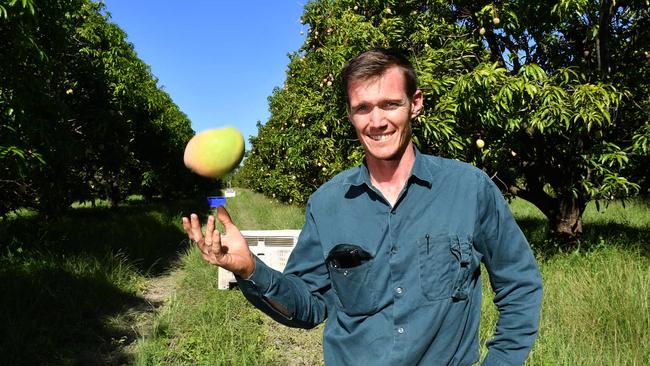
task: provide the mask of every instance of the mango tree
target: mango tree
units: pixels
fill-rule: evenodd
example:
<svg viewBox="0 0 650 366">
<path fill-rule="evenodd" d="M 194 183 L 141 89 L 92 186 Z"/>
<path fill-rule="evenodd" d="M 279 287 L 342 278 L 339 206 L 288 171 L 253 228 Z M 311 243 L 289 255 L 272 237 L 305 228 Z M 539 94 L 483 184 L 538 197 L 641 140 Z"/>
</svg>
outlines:
<svg viewBox="0 0 650 366">
<path fill-rule="evenodd" d="M 359 163 L 362 153 L 346 117 L 346 107 L 339 85 L 339 72 L 349 58 L 371 47 L 397 48 L 406 53 L 415 65 L 426 100 L 425 113 L 414 122 L 415 141 L 423 151 L 470 162 L 484 169 L 506 193 L 529 200 L 548 216 L 553 230 L 573 240 L 582 232 L 581 216 L 588 202 L 627 196 L 638 190 L 637 175 L 627 169 L 642 166 L 648 155 L 648 80 L 649 60 L 648 6 L 645 1 L 617 2 L 579 0 L 478 2 L 462 1 L 373 1 L 321 0 L 307 3 L 302 19 L 307 37 L 300 50 L 290 55 L 286 83 L 269 97 L 272 116 L 266 124 L 261 124 L 258 136 L 251 140 L 252 148 L 239 178 L 270 196 L 286 201 L 304 201 L 312 191 L 338 171 Z"/>
<path fill-rule="evenodd" d="M 188 192 L 202 184 L 185 169 L 181 159 L 185 142 L 193 135 L 189 120 L 158 85 L 148 66 L 140 59 L 120 28 L 111 22 L 103 4 L 87 0 L 55 0 L 43 2 L 0 0 L 0 35 L 3 45 L 0 49 L 0 182 L 0 217 L 20 207 L 33 207 L 51 215 L 67 208 L 74 201 L 107 198 L 110 205 L 115 205 L 128 194 L 141 193 L 152 195 Z"/>
<path fill-rule="evenodd" d="M 476 45 L 466 39 L 463 27 L 450 23 L 445 19 L 452 14 L 446 2 L 397 1 L 364 3 L 352 1 L 313 1 L 307 4 L 301 20 L 306 39 L 300 50 L 291 54 L 285 85 L 275 89 L 269 99 L 271 118 L 264 124 L 260 123 L 258 136 L 251 139 L 252 147 L 237 178 L 242 183 L 284 202 L 304 202 L 313 191 L 335 174 L 361 162 L 363 151 L 347 118 L 346 103 L 340 87 L 340 72 L 346 61 L 370 47 L 396 48 L 406 50 L 409 55 L 421 54 L 425 50 L 430 53 L 430 62 L 445 67 L 435 73 L 449 83 L 454 77 L 470 71 L 473 64 L 478 63 L 475 53 Z M 440 140 L 444 145 L 450 142 Z"/>
<path fill-rule="evenodd" d="M 648 3 L 644 1 L 617 2 L 605 1 L 565 0 L 557 2 L 506 1 L 496 4 L 485 2 L 456 2 L 456 18 L 478 37 L 479 44 L 489 55 L 483 63 L 461 77 L 444 99 L 454 106 L 455 131 L 465 138 L 464 148 L 470 148 L 472 139 L 480 138 L 487 143 L 485 148 L 472 154 L 461 154 L 490 173 L 506 192 L 533 202 L 549 219 L 553 230 L 571 239 L 582 233 L 581 216 L 588 202 L 625 197 L 638 190 L 638 177 L 630 174 L 629 168 L 646 164 L 648 153 L 649 90 L 647 78 L 638 78 L 650 71 L 650 58 L 647 51 L 650 44 Z"/>
</svg>

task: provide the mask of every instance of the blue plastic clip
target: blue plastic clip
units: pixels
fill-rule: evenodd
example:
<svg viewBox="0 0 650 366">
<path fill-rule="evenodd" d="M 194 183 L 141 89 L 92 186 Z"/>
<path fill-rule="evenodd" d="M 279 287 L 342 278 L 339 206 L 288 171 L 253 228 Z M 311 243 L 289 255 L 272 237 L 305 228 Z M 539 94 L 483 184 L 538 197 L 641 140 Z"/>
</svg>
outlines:
<svg viewBox="0 0 650 366">
<path fill-rule="evenodd" d="M 208 202 L 211 208 L 216 208 L 220 206 L 224 206 L 226 203 L 226 197 L 222 196 L 211 196 L 207 197 Z"/>
</svg>

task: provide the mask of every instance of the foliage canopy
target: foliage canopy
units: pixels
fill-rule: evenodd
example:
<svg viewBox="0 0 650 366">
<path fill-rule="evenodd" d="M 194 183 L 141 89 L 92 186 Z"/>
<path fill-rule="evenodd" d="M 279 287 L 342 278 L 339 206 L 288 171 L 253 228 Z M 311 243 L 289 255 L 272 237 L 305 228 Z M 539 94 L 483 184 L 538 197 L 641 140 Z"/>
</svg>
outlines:
<svg viewBox="0 0 650 366">
<path fill-rule="evenodd" d="M 581 234 L 581 215 L 589 201 L 624 197 L 637 192 L 647 175 L 643 168 L 648 163 L 650 104 L 650 22 L 648 1 L 600 2 L 587 0 L 486 2 L 426 0 L 390 1 L 315 0 L 307 3 L 302 20 L 309 34 L 300 50 L 291 54 L 284 87 L 275 89 L 269 99 L 271 117 L 251 140 L 252 149 L 238 178 L 247 185 L 279 200 L 304 202 L 311 192 L 338 172 L 361 162 L 363 152 L 347 119 L 346 104 L 339 86 L 339 74 L 346 61 L 369 48 L 378 47 L 399 49 L 409 56 L 415 66 L 426 100 L 425 112 L 414 123 L 414 140 L 422 151 L 470 162 L 485 170 L 505 192 L 531 201 L 550 219 L 553 229 L 572 238 Z M 480 139 L 486 144 L 480 149 L 476 141 Z"/>
<path fill-rule="evenodd" d="M 4 44 L 0 51 L 0 128 L 0 191 L 2 195 L 0 216 L 19 207 L 35 207 L 49 214 L 65 210 L 73 201 L 106 198 L 115 205 L 130 193 L 171 195 L 201 184 L 183 166 L 181 157 L 185 143 L 193 134 L 189 120 L 158 85 L 148 66 L 137 55 L 121 29 L 112 23 L 102 4 L 86 0 L 57 0 L 38 2 L 30 0 L 0 0 L 0 38 Z"/>
</svg>

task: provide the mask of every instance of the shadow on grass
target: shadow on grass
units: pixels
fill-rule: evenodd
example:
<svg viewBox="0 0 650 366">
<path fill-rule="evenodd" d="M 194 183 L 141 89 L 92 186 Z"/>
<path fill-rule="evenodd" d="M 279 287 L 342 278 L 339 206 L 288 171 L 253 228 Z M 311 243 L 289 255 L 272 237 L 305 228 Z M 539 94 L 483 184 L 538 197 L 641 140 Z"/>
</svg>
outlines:
<svg viewBox="0 0 650 366">
<path fill-rule="evenodd" d="M 10 268 L 5 267 L 0 272 L 0 290 L 2 297 L 0 304 L 0 364 L 7 365 L 120 365 L 132 363 L 132 356 L 124 352 L 120 346 L 132 342 L 137 335 L 134 331 L 125 327 L 112 326 L 107 323 L 107 319 L 128 308 L 145 304 L 146 300 L 121 290 L 101 276 L 81 277 L 56 268 L 45 268 L 27 271 L 16 267 Z"/>
<path fill-rule="evenodd" d="M 84 207 L 72 209 L 63 216 L 45 222 L 38 215 L 29 214 L 0 222 L 0 365 L 115 365 L 132 364 L 132 356 L 123 347 L 134 341 L 137 335 L 132 323 L 137 320 L 129 312 L 136 308 L 151 309 L 151 304 L 137 294 L 144 278 L 158 275 L 169 269 L 188 245 L 186 236 L 181 228 L 180 217 L 191 212 L 207 213 L 207 206 L 204 202 L 186 201 L 169 203 L 133 203 L 114 209 Z"/>
<path fill-rule="evenodd" d="M 604 223 L 588 223 L 583 226 L 583 234 L 578 243 L 579 249 L 587 251 L 596 247 L 604 245 L 613 246 L 630 250 L 638 250 L 641 255 L 650 257 L 650 227 L 640 228 L 612 222 Z M 543 257 L 548 258 L 567 250 L 568 249 L 559 244 L 560 240 L 550 232 L 548 223 L 545 219 L 529 218 L 517 219 L 517 222 L 529 241 L 534 251 Z"/>
<path fill-rule="evenodd" d="M 28 215 L 1 222 L 0 233 L 0 255 L 5 255 L 7 251 L 24 250 L 45 250 L 64 255 L 82 255 L 102 258 L 108 253 L 123 253 L 142 274 L 155 276 L 165 271 L 178 256 L 179 251 L 187 247 L 187 238 L 181 228 L 180 217 L 193 212 L 207 212 L 207 204 L 201 201 L 178 201 L 166 203 L 152 203 L 135 202 L 112 209 L 101 207 L 81 207 L 72 209 L 63 216 L 45 222 L 39 215 Z"/>
</svg>

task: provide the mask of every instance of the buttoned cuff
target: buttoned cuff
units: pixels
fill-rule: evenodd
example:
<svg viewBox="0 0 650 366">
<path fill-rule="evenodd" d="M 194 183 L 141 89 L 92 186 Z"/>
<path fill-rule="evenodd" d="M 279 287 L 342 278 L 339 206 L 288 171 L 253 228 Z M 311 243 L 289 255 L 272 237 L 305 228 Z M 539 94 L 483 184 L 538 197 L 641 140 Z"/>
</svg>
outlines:
<svg viewBox="0 0 650 366">
<path fill-rule="evenodd" d="M 255 296 L 262 296 L 267 292 L 273 281 L 273 276 L 274 270 L 269 267 L 255 255 L 255 270 L 247 280 L 235 275 L 235 277 L 242 292 Z"/>
</svg>

